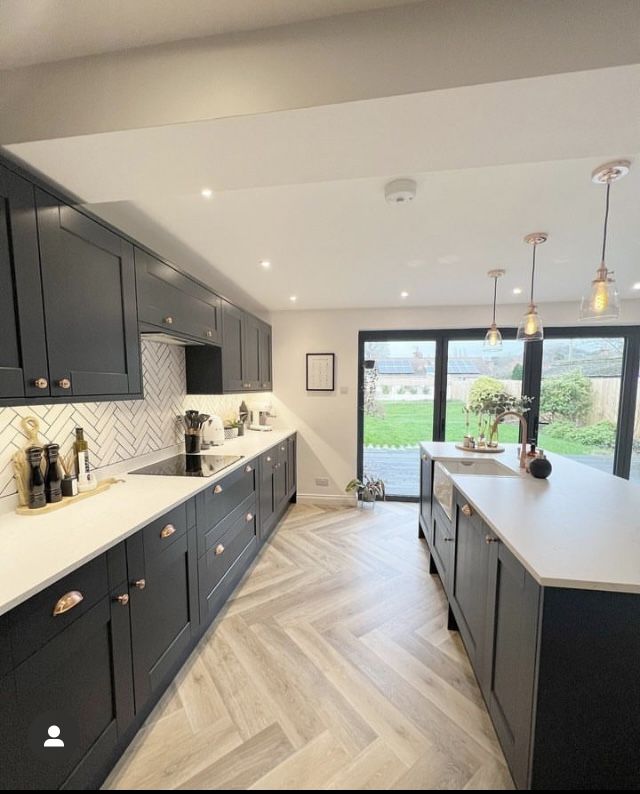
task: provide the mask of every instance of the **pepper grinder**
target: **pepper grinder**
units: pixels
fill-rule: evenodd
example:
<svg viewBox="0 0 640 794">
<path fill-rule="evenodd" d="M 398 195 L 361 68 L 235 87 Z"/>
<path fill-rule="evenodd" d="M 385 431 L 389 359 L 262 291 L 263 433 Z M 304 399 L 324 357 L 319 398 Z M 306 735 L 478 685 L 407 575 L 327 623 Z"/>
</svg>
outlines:
<svg viewBox="0 0 640 794">
<path fill-rule="evenodd" d="M 61 477 L 58 463 L 59 451 L 59 444 L 52 443 L 45 446 L 44 450 L 46 462 L 45 481 L 45 492 L 46 502 L 51 503 L 62 501 Z"/>
<path fill-rule="evenodd" d="M 41 469 L 42 448 L 37 446 L 27 447 L 26 454 L 30 468 L 29 495 L 29 501 L 28 505 L 30 509 L 36 509 L 46 506 L 45 488 L 45 484 Z"/>
</svg>

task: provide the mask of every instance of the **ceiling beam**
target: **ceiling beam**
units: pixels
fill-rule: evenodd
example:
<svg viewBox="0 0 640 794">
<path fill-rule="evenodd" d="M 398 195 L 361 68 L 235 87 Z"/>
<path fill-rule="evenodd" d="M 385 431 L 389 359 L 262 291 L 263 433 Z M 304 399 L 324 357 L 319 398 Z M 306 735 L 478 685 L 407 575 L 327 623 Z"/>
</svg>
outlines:
<svg viewBox="0 0 640 794">
<path fill-rule="evenodd" d="M 633 0 L 431 0 L 405 6 L 351 14 L 245 33 L 211 37 L 21 68 L 0 72 L 0 144 L 6 144 L 278 111 L 636 63 L 640 62 L 640 3 Z"/>
</svg>

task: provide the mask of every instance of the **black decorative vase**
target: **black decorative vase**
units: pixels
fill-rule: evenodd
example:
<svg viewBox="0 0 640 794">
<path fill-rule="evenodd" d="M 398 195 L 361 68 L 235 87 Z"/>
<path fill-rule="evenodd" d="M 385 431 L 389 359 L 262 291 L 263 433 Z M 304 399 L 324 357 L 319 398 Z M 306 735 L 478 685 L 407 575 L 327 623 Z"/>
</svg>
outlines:
<svg viewBox="0 0 640 794">
<path fill-rule="evenodd" d="M 539 450 L 537 457 L 532 460 L 529 464 L 529 471 L 533 477 L 540 479 L 544 479 L 548 478 L 552 471 L 552 464 Z"/>
</svg>

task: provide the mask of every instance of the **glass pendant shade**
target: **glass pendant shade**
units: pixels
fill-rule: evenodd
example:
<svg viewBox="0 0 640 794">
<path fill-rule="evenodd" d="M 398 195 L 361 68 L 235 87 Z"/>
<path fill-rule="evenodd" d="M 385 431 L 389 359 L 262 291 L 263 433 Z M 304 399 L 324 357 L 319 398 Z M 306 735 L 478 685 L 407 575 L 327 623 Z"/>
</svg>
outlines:
<svg viewBox="0 0 640 794">
<path fill-rule="evenodd" d="M 594 320 L 617 319 L 620 313 L 619 297 L 614 280 L 608 274 L 603 277 L 598 277 L 593 281 L 589 296 L 583 296 L 580 311 L 580 320 Z"/>
<path fill-rule="evenodd" d="M 484 343 L 484 349 L 489 352 L 498 351 L 502 349 L 502 335 L 495 323 L 492 323 L 485 336 Z"/>
<path fill-rule="evenodd" d="M 544 337 L 543 325 L 537 311 L 535 304 L 531 303 L 527 312 L 522 319 L 518 327 L 516 339 L 524 342 L 541 341 Z"/>
</svg>

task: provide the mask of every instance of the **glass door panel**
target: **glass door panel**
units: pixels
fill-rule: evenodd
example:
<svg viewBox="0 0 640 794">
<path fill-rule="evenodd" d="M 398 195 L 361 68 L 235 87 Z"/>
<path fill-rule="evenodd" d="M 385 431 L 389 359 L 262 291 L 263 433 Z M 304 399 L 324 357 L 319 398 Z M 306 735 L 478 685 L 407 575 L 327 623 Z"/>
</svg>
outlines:
<svg viewBox="0 0 640 794">
<path fill-rule="evenodd" d="M 363 474 L 383 479 L 389 496 L 419 497 L 419 442 L 433 439 L 434 383 L 436 347 L 435 341 L 395 340 L 387 341 L 366 341 L 364 347 L 364 361 Z M 365 365 L 374 361 L 373 367 Z"/>
<path fill-rule="evenodd" d="M 465 412 L 465 407 L 471 402 L 479 389 L 506 393 L 518 398 L 521 394 L 523 370 L 523 357 L 524 343 L 513 340 L 504 340 L 501 350 L 486 354 L 483 340 L 461 340 L 457 339 L 448 341 L 445 440 L 461 443 L 467 432 L 477 439 L 481 431 L 479 417 Z M 499 442 L 519 442 L 519 425 L 516 420 L 514 424 L 508 421 L 499 426 Z"/>
<path fill-rule="evenodd" d="M 546 450 L 564 455 L 583 463 L 612 473 L 616 440 L 624 345 L 624 338 L 591 338 L 557 338 L 545 339 L 543 345 L 542 376 L 538 445 Z"/>
</svg>

